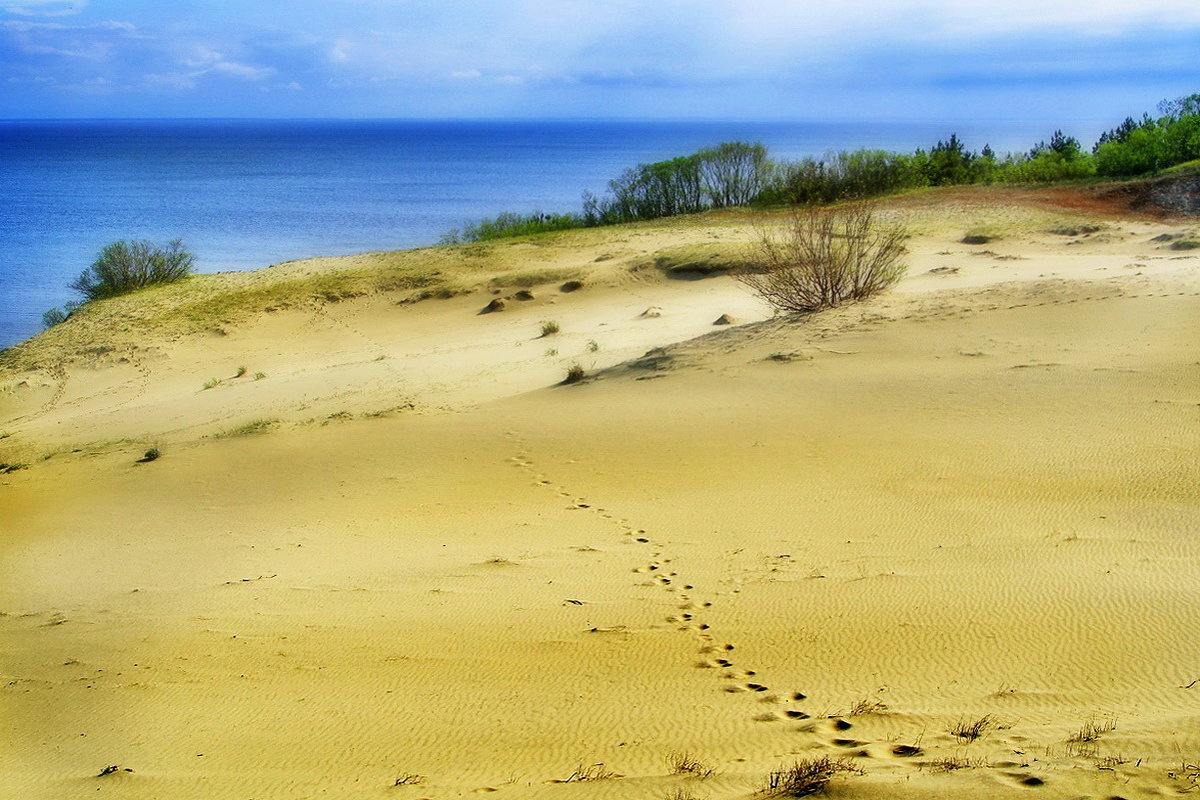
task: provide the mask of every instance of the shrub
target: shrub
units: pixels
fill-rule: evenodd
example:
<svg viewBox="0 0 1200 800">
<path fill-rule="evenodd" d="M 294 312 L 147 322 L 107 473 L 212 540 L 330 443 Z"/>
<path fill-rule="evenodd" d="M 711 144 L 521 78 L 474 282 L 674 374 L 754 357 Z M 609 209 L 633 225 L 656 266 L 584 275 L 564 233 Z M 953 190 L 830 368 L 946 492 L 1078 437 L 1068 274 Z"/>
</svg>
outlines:
<svg viewBox="0 0 1200 800">
<path fill-rule="evenodd" d="M 966 743 L 974 742 L 989 731 L 999 727 L 999 723 L 993 715 L 988 714 L 974 720 L 962 718 L 950 729 L 949 733 Z"/>
<path fill-rule="evenodd" d="M 118 241 L 104 247 L 93 264 L 85 270 L 70 286 L 88 301 L 118 296 L 151 285 L 176 281 L 190 275 L 195 257 L 185 249 L 181 240 L 177 239 L 162 247 L 147 241 Z"/>
<path fill-rule="evenodd" d="M 67 302 L 61 307 L 53 308 L 41 314 L 44 327 L 49 328 L 62 323 L 66 321 L 81 304 L 72 302 Z"/>
<path fill-rule="evenodd" d="M 552 214 L 537 212 L 526 214 L 505 212 L 494 217 L 467 224 L 459 229 L 453 229 L 442 236 L 439 243 L 445 245 L 469 243 L 584 227 L 585 223 L 584 219 L 578 215 L 567 213 Z"/>
<path fill-rule="evenodd" d="M 845 759 L 831 759 L 826 756 L 818 756 L 796 761 L 791 767 L 781 768 L 770 773 L 767 778 L 763 791 L 770 794 L 794 797 L 806 797 L 823 791 L 834 776 L 841 773 L 861 774 L 861 770 Z"/>
<path fill-rule="evenodd" d="M 556 334 L 560 332 L 560 326 L 557 321 L 549 320 L 541 322 L 541 336 L 545 337 Z"/>
<path fill-rule="evenodd" d="M 808 159 L 780 164 L 774 168 L 770 180 L 756 199 L 761 205 L 786 204 L 808 205 L 832 203 L 842 200 L 863 199 L 925 185 L 927 180 L 922 167 L 924 154 L 912 156 L 873 150 L 860 150 L 850 152 L 842 151 L 819 160 Z"/>
<path fill-rule="evenodd" d="M 768 230 L 762 230 L 759 246 L 761 271 L 740 273 L 737 278 L 777 310 L 809 313 L 850 301 L 862 300 L 888 288 L 899 280 L 906 268 L 900 260 L 906 250 L 903 242 L 906 234 L 900 227 L 880 228 L 869 210 L 863 206 L 801 212 L 794 215 L 781 239 Z"/>
<path fill-rule="evenodd" d="M 608 195 L 602 199 L 586 192 L 583 202 L 585 223 L 589 225 L 603 225 L 701 212 L 707 209 L 749 204 L 759 195 L 766 183 L 769 172 L 768 151 L 762 144 L 736 141 L 722 143 L 689 155 L 627 169 L 608 184 Z"/>
<path fill-rule="evenodd" d="M 1036 154 L 1026 158 L 1010 158 L 996 168 L 995 179 L 1000 181 L 1023 183 L 1052 182 L 1087 178 L 1096 174 L 1096 162 L 1092 157 L 1084 154 L 1069 157 L 1044 145 Z"/>
<path fill-rule="evenodd" d="M 583 367 L 577 363 L 572 363 L 567 369 L 566 375 L 562 383 L 567 384 L 575 383 L 580 381 L 585 377 L 586 373 Z"/>
</svg>

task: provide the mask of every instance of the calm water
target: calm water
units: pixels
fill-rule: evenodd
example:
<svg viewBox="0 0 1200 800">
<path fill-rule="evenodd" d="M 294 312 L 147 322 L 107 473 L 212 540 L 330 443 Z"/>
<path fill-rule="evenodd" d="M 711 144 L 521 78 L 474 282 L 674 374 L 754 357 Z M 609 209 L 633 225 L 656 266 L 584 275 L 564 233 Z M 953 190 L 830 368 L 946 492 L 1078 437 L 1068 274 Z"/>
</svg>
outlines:
<svg viewBox="0 0 1200 800">
<path fill-rule="evenodd" d="M 0 121 L 0 348 L 40 331 L 40 313 L 73 297 L 65 285 L 93 260 L 102 245 L 121 238 L 184 239 L 203 272 L 248 269 L 303 257 L 431 245 L 449 228 L 502 211 L 577 210 L 582 190 L 598 192 L 625 167 L 679 155 L 732 138 L 763 142 L 776 157 L 793 157 L 861 147 L 903 150 L 925 147 L 955 131 L 975 150 L 989 142 L 998 152 L 1027 149 L 1056 126 L 1038 122 L 897 123 L 553 121 Z M 1080 124 L 1071 131 L 1082 137 L 1101 126 Z"/>
</svg>

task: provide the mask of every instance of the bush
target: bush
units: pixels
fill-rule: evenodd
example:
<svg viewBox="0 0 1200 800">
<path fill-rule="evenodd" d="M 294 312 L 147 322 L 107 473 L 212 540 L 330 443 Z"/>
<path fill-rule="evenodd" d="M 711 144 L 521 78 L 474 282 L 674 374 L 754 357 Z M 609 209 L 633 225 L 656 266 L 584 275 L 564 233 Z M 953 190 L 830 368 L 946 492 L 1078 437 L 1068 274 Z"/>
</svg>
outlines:
<svg viewBox="0 0 1200 800">
<path fill-rule="evenodd" d="M 925 155 L 912 156 L 874 150 L 833 153 L 820 160 L 808 159 L 778 165 L 757 200 L 762 204 L 820 205 L 845 200 L 865 199 L 928 184 L 922 167 Z"/>
<path fill-rule="evenodd" d="M 150 285 L 172 282 L 190 275 L 195 257 L 185 249 L 181 240 L 176 239 L 161 247 L 147 241 L 119 241 L 105 246 L 94 263 L 81 274 L 69 287 L 80 293 L 89 301 L 119 296 Z"/>
<path fill-rule="evenodd" d="M 524 214 L 505 212 L 494 217 L 467 224 L 459 229 L 453 229 L 442 236 L 439 243 L 445 245 L 468 243 L 536 234 L 584 227 L 585 223 L 583 218 L 574 214 L 550 214 L 539 212 Z"/>
<path fill-rule="evenodd" d="M 831 779 L 839 773 L 862 774 L 861 770 L 846 759 L 831 759 L 826 756 L 814 756 L 797 761 L 791 766 L 778 769 L 769 774 L 762 791 L 768 794 L 795 797 L 806 797 L 822 792 L 828 785 Z"/>
<path fill-rule="evenodd" d="M 769 169 L 767 148 L 759 143 L 725 142 L 689 155 L 627 169 L 608 184 L 608 197 L 598 198 L 589 193 L 584 195 L 584 219 L 588 225 L 603 225 L 695 213 L 710 209 L 750 204 L 765 187 Z"/>
<path fill-rule="evenodd" d="M 904 240 L 907 234 L 902 228 L 880 228 L 865 206 L 797 212 L 781 238 L 768 230 L 762 230 L 758 250 L 760 271 L 739 273 L 738 279 L 777 310 L 810 313 L 845 302 L 865 299 L 895 284 L 907 268 L 899 261 L 906 251 Z"/>
<path fill-rule="evenodd" d="M 1068 157 L 1055 150 L 1046 148 L 1029 157 L 1010 159 L 997 167 L 995 177 L 997 181 L 1021 183 L 1054 182 L 1087 178 L 1095 175 L 1096 167 L 1094 159 L 1090 156 L 1078 154 L 1074 157 Z"/>
<path fill-rule="evenodd" d="M 49 328 L 62 323 L 66 321 L 81 304 L 73 302 L 67 302 L 61 307 L 52 308 L 42 313 L 42 319 L 44 327 Z"/>
</svg>

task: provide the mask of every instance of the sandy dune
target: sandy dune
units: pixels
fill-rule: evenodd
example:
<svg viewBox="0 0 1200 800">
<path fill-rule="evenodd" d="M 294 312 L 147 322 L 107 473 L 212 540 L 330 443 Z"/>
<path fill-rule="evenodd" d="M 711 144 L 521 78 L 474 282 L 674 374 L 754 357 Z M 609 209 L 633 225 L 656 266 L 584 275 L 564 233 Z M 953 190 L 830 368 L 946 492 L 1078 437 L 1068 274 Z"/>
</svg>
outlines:
<svg viewBox="0 0 1200 800">
<path fill-rule="evenodd" d="M 728 276 L 680 281 L 647 264 L 670 247 L 749 241 L 754 231 L 736 215 L 565 236 L 492 254 L 505 270 L 516 260 L 555 277 L 499 313 L 479 315 L 495 284 L 465 278 L 454 297 L 410 303 L 399 289 L 293 306 L 154 336 L 117 314 L 34 340 L 0 374 L 0 462 L 29 465 L 0 475 L 0 796 L 18 798 L 444 798 L 482 792 L 517 798 L 750 798 L 777 767 L 819 754 L 847 758 L 863 772 L 833 778 L 831 798 L 1186 797 L 1200 784 L 1200 260 L 1153 238 L 1195 229 L 1181 222 L 1106 218 L 1095 233 L 1055 234 L 1081 218 L 1044 209 L 977 202 L 894 204 L 883 212 L 914 227 L 910 275 L 887 297 L 802 320 L 774 317 Z M 964 231 L 986 224 L 998 238 L 982 246 L 960 244 Z M 584 383 L 556 386 L 571 362 L 588 370 Z M 712 774 L 677 773 L 684 753 Z M 557 288 L 568 271 L 586 284 L 572 293 Z M 540 337 L 543 319 L 563 330 Z M 153 445 L 161 458 L 135 463 Z"/>
</svg>

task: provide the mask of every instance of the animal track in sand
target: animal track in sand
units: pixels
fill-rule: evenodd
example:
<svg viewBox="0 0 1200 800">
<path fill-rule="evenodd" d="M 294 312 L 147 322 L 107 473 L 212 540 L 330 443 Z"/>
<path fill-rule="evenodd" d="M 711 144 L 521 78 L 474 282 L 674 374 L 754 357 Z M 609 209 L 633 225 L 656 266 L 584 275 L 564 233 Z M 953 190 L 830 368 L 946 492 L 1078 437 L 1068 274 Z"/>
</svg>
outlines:
<svg viewBox="0 0 1200 800">
<path fill-rule="evenodd" d="M 735 669 L 731 654 L 735 648 L 734 644 L 713 639 L 711 625 L 701 617 L 714 603 L 709 600 L 694 600 L 690 594 L 679 593 L 695 591 L 697 585 L 680 577 L 678 571 L 670 568 L 673 560 L 653 541 L 645 528 L 637 527 L 631 521 L 594 504 L 588 497 L 582 497 L 538 470 L 526 447 L 512 431 L 507 434 L 518 446 L 518 453 L 509 460 L 517 467 L 533 473 L 535 485 L 554 491 L 556 495 L 570 502 L 569 509 L 592 513 L 615 527 L 626 540 L 634 543 L 656 545 L 650 556 L 651 560 L 631 569 L 632 574 L 653 577 L 636 585 L 657 586 L 666 592 L 676 595 L 675 607 L 678 612 L 665 617 L 666 623 L 676 625 L 681 632 L 690 632 L 699 641 L 698 654 L 702 657 L 692 665 L 698 669 L 718 669 L 723 691 L 730 694 L 748 694 L 759 701 L 783 705 L 806 700 L 805 694 L 798 692 L 770 694 L 769 686 L 756 680 L 757 672 L 751 669 Z M 761 721 L 806 720 L 811 718 L 808 713 L 796 708 L 782 708 L 768 713 L 758 712 L 753 718 Z"/>
</svg>

